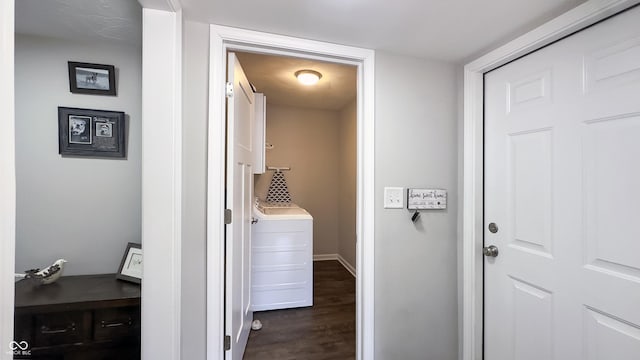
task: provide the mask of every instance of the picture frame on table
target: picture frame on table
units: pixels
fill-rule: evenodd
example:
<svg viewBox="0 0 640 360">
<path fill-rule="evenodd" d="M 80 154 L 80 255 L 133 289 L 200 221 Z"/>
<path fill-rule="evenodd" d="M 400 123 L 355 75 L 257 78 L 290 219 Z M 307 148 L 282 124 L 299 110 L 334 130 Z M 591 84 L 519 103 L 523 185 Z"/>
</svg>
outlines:
<svg viewBox="0 0 640 360">
<path fill-rule="evenodd" d="M 141 283 L 142 279 L 142 266 L 143 256 L 141 244 L 128 242 L 116 276 L 117 279 L 128 281 L 136 283 Z"/>
<path fill-rule="evenodd" d="M 121 158 L 126 157 L 125 146 L 125 113 L 118 111 L 98 110 L 62 107 L 58 107 L 58 119 L 59 155 L 68 156 L 106 157 Z"/>
<path fill-rule="evenodd" d="M 68 66 L 70 89 L 71 93 L 84 94 L 99 95 L 116 96 L 115 66 L 109 65 L 86 63 L 69 61 Z"/>
</svg>

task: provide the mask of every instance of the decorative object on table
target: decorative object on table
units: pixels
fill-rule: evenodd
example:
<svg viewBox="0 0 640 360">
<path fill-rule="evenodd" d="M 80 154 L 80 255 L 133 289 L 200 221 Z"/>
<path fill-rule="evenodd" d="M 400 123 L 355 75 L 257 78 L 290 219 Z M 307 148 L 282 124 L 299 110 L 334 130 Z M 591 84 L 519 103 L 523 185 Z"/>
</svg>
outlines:
<svg viewBox="0 0 640 360">
<path fill-rule="evenodd" d="M 61 155 L 98 157 L 125 157 L 125 112 L 58 107 L 59 151 Z"/>
<path fill-rule="evenodd" d="M 282 171 L 285 170 L 290 170 L 290 168 L 280 167 L 268 167 L 268 170 L 274 170 L 273 176 L 269 187 L 267 193 L 266 202 L 277 204 L 288 203 L 292 202 L 290 193 L 289 192 L 286 180 Z"/>
<path fill-rule="evenodd" d="M 142 277 L 142 253 L 141 244 L 133 243 L 128 243 L 119 268 L 115 278 L 137 283 L 141 283 Z"/>
<path fill-rule="evenodd" d="M 115 71 L 115 67 L 111 65 L 94 64 L 68 61 L 70 89 L 71 93 L 102 95 L 116 96 Z"/>
<path fill-rule="evenodd" d="M 63 273 L 64 268 L 64 264 L 68 262 L 64 259 L 58 259 L 51 265 L 41 270 L 39 269 L 34 269 L 28 270 L 23 274 L 15 274 L 16 277 L 27 279 L 31 279 L 37 283 L 42 284 L 49 284 L 53 283 L 61 277 Z"/>
</svg>

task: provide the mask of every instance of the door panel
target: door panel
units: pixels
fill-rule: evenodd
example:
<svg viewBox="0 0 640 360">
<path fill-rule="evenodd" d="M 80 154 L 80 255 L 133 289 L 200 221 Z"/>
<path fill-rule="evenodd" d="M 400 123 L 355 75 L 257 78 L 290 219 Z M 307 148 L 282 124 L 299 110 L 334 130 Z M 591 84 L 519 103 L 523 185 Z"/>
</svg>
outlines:
<svg viewBox="0 0 640 360">
<path fill-rule="evenodd" d="M 588 360 L 608 360 L 612 359 L 629 360 L 636 360 L 640 351 L 640 329 L 610 315 L 601 313 L 592 309 L 585 308 L 586 337 L 585 341 L 587 348 Z"/>
<path fill-rule="evenodd" d="M 524 251 L 529 251 L 539 255 L 552 257 L 551 220 L 551 204 L 552 200 L 551 165 L 552 153 L 551 142 L 553 134 L 550 130 L 545 130 L 510 135 L 510 183 L 512 196 L 511 209 L 511 227 L 513 231 L 513 240 L 510 246 L 519 248 Z"/>
<path fill-rule="evenodd" d="M 225 305 L 225 334 L 231 337 L 231 348 L 224 357 L 229 360 L 241 360 L 246 346 L 253 314 L 250 310 L 251 268 L 251 218 L 253 191 L 253 163 L 252 134 L 254 115 L 254 96 L 243 70 L 234 53 L 228 53 L 228 82 L 233 83 L 233 95 L 227 99 L 227 173 L 226 185 L 227 208 L 232 210 L 232 222 L 226 228 L 226 276 Z"/>
<path fill-rule="evenodd" d="M 492 222 L 499 226 L 494 234 L 485 227 L 485 246 L 495 245 L 500 249 L 497 257 L 485 257 L 485 360 L 553 359 L 640 359 L 640 165 L 640 26 L 640 8 L 634 8 L 485 75 L 485 226 Z"/>
</svg>

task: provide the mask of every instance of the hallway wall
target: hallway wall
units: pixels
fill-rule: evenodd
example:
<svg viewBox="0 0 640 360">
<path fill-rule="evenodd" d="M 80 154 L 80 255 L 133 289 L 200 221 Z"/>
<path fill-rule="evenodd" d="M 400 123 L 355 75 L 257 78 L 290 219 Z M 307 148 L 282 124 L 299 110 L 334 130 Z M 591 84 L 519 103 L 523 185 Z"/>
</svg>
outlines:
<svg viewBox="0 0 640 360">
<path fill-rule="evenodd" d="M 209 43 L 209 25 L 202 23 L 183 21 L 183 127 L 182 182 L 183 186 L 182 209 L 182 284 L 181 288 L 182 306 L 181 320 L 182 324 L 181 359 L 202 360 L 206 358 L 206 281 L 207 277 L 206 258 L 207 229 L 206 218 L 206 193 L 208 98 Z"/>
<path fill-rule="evenodd" d="M 140 47 L 104 41 L 84 42 L 17 34 L 15 46 L 16 160 L 17 197 L 16 216 L 16 272 L 48 266 L 59 258 L 66 258 L 65 275 L 112 273 L 117 271 L 127 243 L 141 243 L 141 53 Z M 117 159 L 61 156 L 58 152 L 58 106 L 91 109 L 122 111 L 126 113 L 126 159 Z M 117 96 L 105 96 L 74 94 L 69 91 L 68 61 L 74 61 L 115 65 Z"/>
<path fill-rule="evenodd" d="M 376 51 L 375 186 L 376 190 L 375 215 L 375 359 L 434 360 L 453 360 L 458 358 L 457 235 L 457 167 L 458 161 L 456 69 L 453 64 Z M 410 219 L 412 213 L 405 209 L 383 209 L 383 190 L 385 186 L 439 188 L 448 189 L 448 209 L 435 211 L 423 211 L 420 220 L 414 225 Z M 399 342 L 397 334 L 404 334 Z"/>
<path fill-rule="evenodd" d="M 355 98 L 351 103 L 347 104 L 339 113 L 339 202 L 338 253 L 344 260 L 355 268 L 356 264 L 356 235 L 357 185 L 357 102 Z"/>
</svg>

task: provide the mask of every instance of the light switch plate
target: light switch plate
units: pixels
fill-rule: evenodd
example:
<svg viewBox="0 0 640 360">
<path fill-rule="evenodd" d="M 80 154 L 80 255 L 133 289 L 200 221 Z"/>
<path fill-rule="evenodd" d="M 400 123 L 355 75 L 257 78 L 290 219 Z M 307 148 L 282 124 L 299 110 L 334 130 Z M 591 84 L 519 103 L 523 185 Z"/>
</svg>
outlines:
<svg viewBox="0 0 640 360">
<path fill-rule="evenodd" d="M 384 187 L 384 208 L 389 209 L 400 209 L 404 208 L 404 189 L 401 187 Z"/>
</svg>

